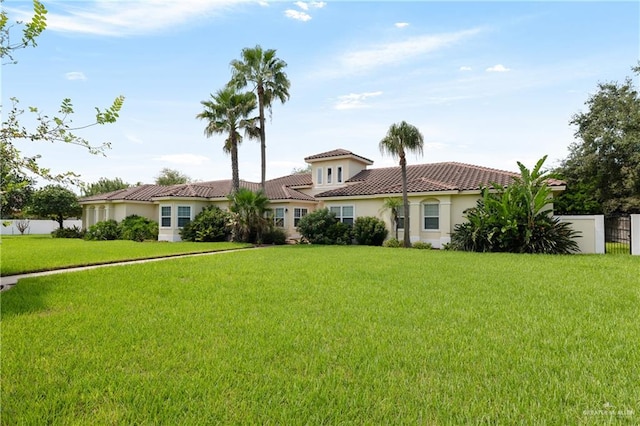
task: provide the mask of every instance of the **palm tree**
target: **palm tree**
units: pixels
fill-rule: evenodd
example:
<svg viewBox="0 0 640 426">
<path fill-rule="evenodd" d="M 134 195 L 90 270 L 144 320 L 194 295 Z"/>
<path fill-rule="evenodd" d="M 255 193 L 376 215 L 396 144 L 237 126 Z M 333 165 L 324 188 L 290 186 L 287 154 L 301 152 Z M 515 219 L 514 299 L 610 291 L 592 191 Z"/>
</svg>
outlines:
<svg viewBox="0 0 640 426">
<path fill-rule="evenodd" d="M 398 240 L 399 218 L 400 208 L 403 207 L 403 200 L 399 198 L 393 197 L 389 197 L 384 200 L 383 206 L 383 210 L 389 210 L 392 224 L 395 230 L 395 239 Z"/>
<path fill-rule="evenodd" d="M 261 240 L 262 233 L 269 225 L 269 220 L 265 217 L 265 213 L 269 211 L 268 205 L 269 200 L 262 191 L 254 192 L 246 188 L 242 188 L 230 195 L 229 199 L 231 203 L 230 210 L 233 215 L 233 240 L 236 241 L 248 242 L 253 240 L 259 243 Z"/>
<path fill-rule="evenodd" d="M 242 60 L 233 60 L 230 64 L 232 68 L 232 78 L 229 84 L 235 85 L 239 88 L 243 88 L 250 84 L 254 85 L 251 91 L 256 93 L 259 110 L 259 131 L 261 146 L 261 180 L 262 190 L 265 191 L 266 162 L 265 107 L 270 112 L 274 99 L 278 99 L 284 104 L 289 98 L 289 91 L 290 83 L 284 70 L 287 65 L 284 61 L 276 57 L 276 50 L 270 49 L 264 51 L 259 44 L 252 48 L 244 48 L 241 53 Z"/>
<path fill-rule="evenodd" d="M 383 155 L 388 154 L 394 158 L 399 158 L 399 163 L 401 168 L 403 201 L 404 211 L 404 247 L 411 247 L 410 236 L 410 224 L 409 205 L 407 191 L 406 151 L 422 154 L 424 139 L 418 128 L 403 121 L 391 125 L 386 135 L 379 143 L 379 149 Z"/>
<path fill-rule="evenodd" d="M 251 137 L 255 134 L 255 118 L 248 118 L 255 109 L 256 105 L 255 96 L 251 92 L 239 93 L 234 86 L 227 86 L 211 95 L 211 99 L 206 101 L 200 101 L 205 109 L 195 117 L 208 122 L 203 133 L 208 137 L 217 134 L 229 134 L 224 142 L 223 151 L 231 155 L 232 169 L 232 193 L 238 192 L 239 188 L 238 147 L 243 138 L 238 131 L 245 128 L 245 134 Z"/>
</svg>

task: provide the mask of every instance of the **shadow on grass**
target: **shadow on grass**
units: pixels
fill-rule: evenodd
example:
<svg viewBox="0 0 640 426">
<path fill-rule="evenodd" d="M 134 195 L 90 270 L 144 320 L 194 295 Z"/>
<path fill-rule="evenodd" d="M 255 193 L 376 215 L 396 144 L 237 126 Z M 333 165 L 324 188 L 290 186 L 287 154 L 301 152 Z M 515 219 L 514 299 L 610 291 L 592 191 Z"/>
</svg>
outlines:
<svg viewBox="0 0 640 426">
<path fill-rule="evenodd" d="M 16 315 L 29 314 L 46 311 L 48 308 L 46 301 L 46 295 L 50 292 L 51 286 L 48 282 L 47 277 L 41 277 L 37 279 L 29 278 L 21 280 L 9 291 L 3 291 L 0 295 L 0 321 Z"/>
</svg>

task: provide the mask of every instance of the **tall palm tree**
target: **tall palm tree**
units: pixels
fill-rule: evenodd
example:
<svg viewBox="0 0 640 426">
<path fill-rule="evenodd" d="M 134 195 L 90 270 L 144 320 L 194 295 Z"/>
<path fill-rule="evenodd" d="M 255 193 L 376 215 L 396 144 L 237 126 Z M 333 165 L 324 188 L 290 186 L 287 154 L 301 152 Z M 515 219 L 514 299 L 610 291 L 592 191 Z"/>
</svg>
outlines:
<svg viewBox="0 0 640 426">
<path fill-rule="evenodd" d="M 239 93 L 234 86 L 228 86 L 217 91 L 215 95 L 211 94 L 211 100 L 201 101 L 204 109 L 201 113 L 197 114 L 196 118 L 208 121 L 203 133 L 208 137 L 217 134 L 228 134 L 224 142 L 223 151 L 231 155 L 232 169 L 232 193 L 238 192 L 239 186 L 238 146 L 243 138 L 239 131 L 245 128 L 245 134 L 251 137 L 255 134 L 255 118 L 249 118 L 256 106 L 255 96 L 251 92 Z"/>
<path fill-rule="evenodd" d="M 284 104 L 289 98 L 290 83 L 284 70 L 287 64 L 276 56 L 276 50 L 271 49 L 263 50 L 259 44 L 252 48 L 244 48 L 241 53 L 242 60 L 233 60 L 230 64 L 232 68 L 232 78 L 229 84 L 235 85 L 239 88 L 243 88 L 251 84 L 257 97 L 259 110 L 259 129 L 261 148 L 261 183 L 263 192 L 265 188 L 266 166 L 265 108 L 271 112 L 273 100 L 279 99 Z"/>
<path fill-rule="evenodd" d="M 410 224 L 409 205 L 407 191 L 406 152 L 407 151 L 419 154 L 423 153 L 424 138 L 420 131 L 414 126 L 403 121 L 391 125 L 385 137 L 379 143 L 379 149 L 383 155 L 388 154 L 394 158 L 399 158 L 399 163 L 401 168 L 404 214 L 404 247 L 411 247 L 410 236 Z"/>
</svg>

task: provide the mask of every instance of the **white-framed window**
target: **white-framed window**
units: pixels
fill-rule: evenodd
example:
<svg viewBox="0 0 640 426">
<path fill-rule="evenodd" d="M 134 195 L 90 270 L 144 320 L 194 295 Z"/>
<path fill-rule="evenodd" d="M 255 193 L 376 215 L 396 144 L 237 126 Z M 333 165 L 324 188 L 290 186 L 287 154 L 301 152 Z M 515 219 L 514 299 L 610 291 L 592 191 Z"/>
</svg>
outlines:
<svg viewBox="0 0 640 426">
<path fill-rule="evenodd" d="M 191 221 L 191 206 L 178 206 L 177 209 L 177 217 L 178 227 L 183 227 Z"/>
<path fill-rule="evenodd" d="M 172 215 L 171 210 L 171 206 L 161 206 L 161 227 L 171 227 L 171 217 Z"/>
<path fill-rule="evenodd" d="M 402 205 L 397 208 L 397 228 L 400 229 L 404 229 L 404 221 L 405 217 L 404 210 L 404 206 Z"/>
<path fill-rule="evenodd" d="M 354 222 L 354 206 L 334 206 L 330 207 L 330 212 L 335 213 L 337 219 L 346 224 L 352 225 Z"/>
<path fill-rule="evenodd" d="M 305 208 L 294 208 L 294 226 L 297 227 L 301 218 L 307 215 L 309 209 Z"/>
<path fill-rule="evenodd" d="M 331 184 L 333 179 L 332 173 L 333 171 L 331 167 L 328 167 L 327 170 L 327 184 Z"/>
<path fill-rule="evenodd" d="M 337 183 L 342 183 L 343 181 L 343 170 L 342 166 L 338 166 L 337 169 Z"/>
<path fill-rule="evenodd" d="M 285 208 L 281 207 L 274 209 L 273 221 L 275 226 L 282 227 L 286 226 L 285 225 Z"/>
<path fill-rule="evenodd" d="M 319 185 L 323 184 L 323 169 L 320 167 L 319 166 L 316 170 L 317 184 Z"/>
<path fill-rule="evenodd" d="M 439 203 L 424 203 L 423 206 L 423 226 L 424 230 L 439 230 Z"/>
</svg>

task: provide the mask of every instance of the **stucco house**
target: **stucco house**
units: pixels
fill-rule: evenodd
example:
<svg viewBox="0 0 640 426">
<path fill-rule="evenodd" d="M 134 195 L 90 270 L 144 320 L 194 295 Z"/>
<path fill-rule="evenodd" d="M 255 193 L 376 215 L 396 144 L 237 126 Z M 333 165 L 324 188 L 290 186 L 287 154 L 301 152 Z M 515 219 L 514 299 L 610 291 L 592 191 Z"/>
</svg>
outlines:
<svg viewBox="0 0 640 426">
<path fill-rule="evenodd" d="M 311 173 L 289 175 L 265 182 L 266 194 L 270 201 L 274 223 L 284 228 L 290 238 L 299 238 L 296 228 L 301 217 L 316 209 L 327 208 L 345 223 L 352 223 L 359 216 L 375 216 L 384 220 L 392 231 L 390 212 L 383 210 L 384 199 L 390 197 L 401 197 L 402 187 L 400 167 L 368 168 L 374 162 L 342 148 L 306 157 L 305 161 L 311 165 Z M 407 165 L 408 187 L 411 223 L 409 231 L 401 228 L 399 237 L 403 239 L 403 232 L 409 232 L 412 242 L 421 241 L 430 243 L 437 248 L 448 242 L 456 224 L 465 222 L 463 211 L 475 205 L 480 196 L 481 188 L 493 182 L 507 186 L 516 173 L 455 162 Z M 180 241 L 180 228 L 195 217 L 205 206 L 216 205 L 224 209 L 229 208 L 227 196 L 231 191 L 231 180 L 210 181 L 168 186 L 144 185 L 80 199 L 83 210 L 83 227 L 88 227 L 99 221 L 113 219 L 119 221 L 132 214 L 148 217 L 159 222 L 159 241 Z M 552 191 L 559 192 L 565 189 L 564 182 L 551 180 Z M 241 181 L 241 186 L 253 190 L 261 188 L 259 183 Z"/>
</svg>

